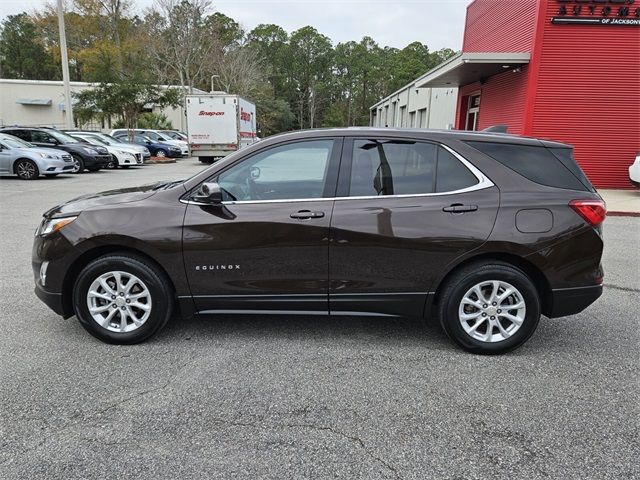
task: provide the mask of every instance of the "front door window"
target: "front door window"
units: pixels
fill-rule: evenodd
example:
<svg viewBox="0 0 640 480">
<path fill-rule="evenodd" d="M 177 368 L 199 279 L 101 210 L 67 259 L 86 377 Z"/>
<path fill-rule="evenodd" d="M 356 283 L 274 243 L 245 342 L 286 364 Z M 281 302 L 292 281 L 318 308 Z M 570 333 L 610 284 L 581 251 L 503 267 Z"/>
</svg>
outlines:
<svg viewBox="0 0 640 480">
<path fill-rule="evenodd" d="M 323 198 L 334 141 L 330 139 L 322 139 L 295 143 L 269 149 L 237 164 L 220 174 L 218 180 L 225 201 L 247 201 Z"/>
</svg>

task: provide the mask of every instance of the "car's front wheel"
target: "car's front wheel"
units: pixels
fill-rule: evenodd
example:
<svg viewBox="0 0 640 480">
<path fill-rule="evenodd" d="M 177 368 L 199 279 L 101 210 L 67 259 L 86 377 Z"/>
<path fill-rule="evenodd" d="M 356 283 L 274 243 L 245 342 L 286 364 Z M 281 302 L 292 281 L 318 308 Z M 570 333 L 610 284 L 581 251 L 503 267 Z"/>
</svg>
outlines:
<svg viewBox="0 0 640 480">
<path fill-rule="evenodd" d="M 75 283 L 73 290 L 73 304 L 75 313 L 83 327 L 93 336 L 107 343 L 126 344 L 133 344 L 141 342 L 153 335 L 165 325 L 171 316 L 173 308 L 173 297 L 170 285 L 163 272 L 157 267 L 143 258 L 123 253 L 106 255 L 91 262 L 82 270 Z"/>
<path fill-rule="evenodd" d="M 15 172 L 18 176 L 20 178 L 24 180 L 32 180 L 38 178 L 39 174 L 39 170 L 36 164 L 32 160 L 26 159 L 20 159 L 15 165 Z"/>
<path fill-rule="evenodd" d="M 73 169 L 70 171 L 75 174 L 82 173 L 83 173 L 85 168 L 83 159 L 78 155 L 73 154 L 72 156 L 73 162 Z"/>
<path fill-rule="evenodd" d="M 165 150 L 161 149 L 157 150 L 157 151 L 155 156 L 158 157 L 162 158 L 167 157 L 167 152 Z"/>
<path fill-rule="evenodd" d="M 442 326 L 449 337 L 466 351 L 482 354 L 498 354 L 507 352 L 521 346 L 534 332 L 538 324 L 540 316 L 540 299 L 537 289 L 529 277 L 521 270 L 509 264 L 498 262 L 472 265 L 457 272 L 447 281 L 439 298 L 439 315 Z"/>
</svg>

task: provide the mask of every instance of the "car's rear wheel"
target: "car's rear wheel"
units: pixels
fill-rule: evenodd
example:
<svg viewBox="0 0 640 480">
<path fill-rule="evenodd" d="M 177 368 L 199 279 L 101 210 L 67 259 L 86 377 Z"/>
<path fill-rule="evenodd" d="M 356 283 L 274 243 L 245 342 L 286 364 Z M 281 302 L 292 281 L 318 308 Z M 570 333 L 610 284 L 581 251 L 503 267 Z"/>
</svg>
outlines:
<svg viewBox="0 0 640 480">
<path fill-rule="evenodd" d="M 78 155 L 73 154 L 72 156 L 73 162 L 73 168 L 70 173 L 78 174 L 79 173 L 83 173 L 85 168 L 84 163 L 84 162 L 80 156 Z"/>
<path fill-rule="evenodd" d="M 36 164 L 32 160 L 26 159 L 21 159 L 16 162 L 15 167 L 15 172 L 18 176 L 20 178 L 24 180 L 33 180 L 38 178 L 39 174 L 39 170 Z"/>
<path fill-rule="evenodd" d="M 534 332 L 538 324 L 540 316 L 540 301 L 538 291 L 529 277 L 521 270 L 509 264 L 497 262 L 472 265 L 457 272 L 447 281 L 439 297 L 438 311 L 442 327 L 450 338 L 465 350 L 481 354 L 498 354 L 507 352 L 521 346 Z"/>
<path fill-rule="evenodd" d="M 144 341 L 163 327 L 169 319 L 173 309 L 172 290 L 168 281 L 161 270 L 143 258 L 127 254 L 111 254 L 99 258 L 90 263 L 82 270 L 75 283 L 73 290 L 73 302 L 74 310 L 82 326 L 93 336 L 107 343 L 126 344 L 134 344 Z"/>
</svg>

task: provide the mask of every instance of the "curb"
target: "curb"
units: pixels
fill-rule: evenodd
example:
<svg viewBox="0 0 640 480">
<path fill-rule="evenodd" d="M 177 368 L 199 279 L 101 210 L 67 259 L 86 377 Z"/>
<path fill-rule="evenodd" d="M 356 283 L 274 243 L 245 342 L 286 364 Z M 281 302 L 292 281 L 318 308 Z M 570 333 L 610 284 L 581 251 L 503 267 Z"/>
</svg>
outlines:
<svg viewBox="0 0 640 480">
<path fill-rule="evenodd" d="M 162 157 L 151 157 L 151 159 L 145 164 L 159 164 L 172 163 L 176 163 L 176 159 L 174 158 L 167 158 L 167 157 L 160 159 Z"/>
<path fill-rule="evenodd" d="M 640 212 L 633 212 L 615 211 L 611 211 L 606 213 L 606 216 L 617 217 L 640 217 Z"/>
</svg>

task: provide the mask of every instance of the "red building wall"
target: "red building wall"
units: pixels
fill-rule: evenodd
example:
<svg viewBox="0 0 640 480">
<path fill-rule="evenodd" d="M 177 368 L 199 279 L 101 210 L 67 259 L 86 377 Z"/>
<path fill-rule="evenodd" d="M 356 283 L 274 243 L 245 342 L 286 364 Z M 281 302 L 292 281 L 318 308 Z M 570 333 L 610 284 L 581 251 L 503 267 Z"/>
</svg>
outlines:
<svg viewBox="0 0 640 480">
<path fill-rule="evenodd" d="M 497 124 L 508 124 L 510 132 L 565 142 L 574 145 L 576 158 L 594 184 L 600 188 L 629 188 L 628 169 L 640 147 L 640 31 L 639 27 L 616 25 L 560 25 L 551 23 L 551 18 L 558 15 L 562 3 L 557 0 L 476 0 L 468 6 L 463 52 L 531 52 L 531 63 L 519 73 L 507 72 L 488 79 L 484 84 L 460 86 L 456 124 L 459 129 L 465 126 L 467 95 L 481 91 L 481 102 L 478 123 L 479 130 Z M 599 17 L 603 2 L 594 2 Z M 633 9 L 640 7 L 640 0 L 634 0 Z M 612 5 L 614 13 L 620 5 Z"/>
<path fill-rule="evenodd" d="M 555 0 L 543 0 L 544 26 L 537 56 L 538 80 L 531 93 L 532 113 L 525 128 L 526 134 L 574 144 L 576 158 L 594 184 L 599 187 L 631 187 L 628 177 L 628 169 L 640 147 L 640 27 L 619 25 L 559 25 L 551 23 L 551 18 L 558 14 L 560 4 Z M 640 7 L 640 0 L 635 0 L 634 8 Z M 597 11 L 603 7 L 599 3 Z"/>
<path fill-rule="evenodd" d="M 527 52 L 531 51 L 534 41 L 537 7 L 537 0 L 477 0 L 468 5 L 462 52 Z"/>
</svg>

